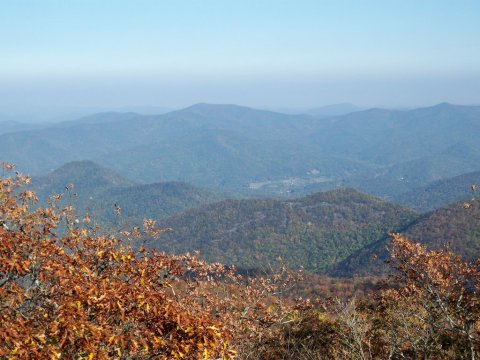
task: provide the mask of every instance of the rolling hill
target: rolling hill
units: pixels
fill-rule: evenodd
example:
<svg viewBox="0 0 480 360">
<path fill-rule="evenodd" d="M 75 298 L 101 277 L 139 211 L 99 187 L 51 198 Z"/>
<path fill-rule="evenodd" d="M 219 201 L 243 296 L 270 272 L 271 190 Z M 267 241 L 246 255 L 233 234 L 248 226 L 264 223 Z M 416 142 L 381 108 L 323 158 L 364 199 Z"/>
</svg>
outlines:
<svg viewBox="0 0 480 360">
<path fill-rule="evenodd" d="M 477 144 L 480 133 L 480 107 L 462 106 L 444 103 L 431 107 L 405 111 L 377 109 L 372 109 L 330 119 L 330 124 L 311 136 L 311 142 L 317 144 L 319 152 L 335 153 L 340 156 L 352 159 L 367 161 L 378 165 L 379 169 L 366 178 L 361 179 L 354 177 L 346 179 L 346 185 L 356 187 L 362 190 L 382 196 L 396 196 L 439 179 L 451 177 L 476 170 L 480 160 L 480 149 Z"/>
<path fill-rule="evenodd" d="M 84 161 L 76 161 L 68 163 L 53 171 L 44 175 L 33 177 L 30 186 L 36 192 L 41 204 L 45 204 L 52 194 L 62 194 L 66 192 L 66 186 L 70 189 L 67 194 L 68 199 L 64 201 L 73 201 L 80 211 L 84 211 L 88 203 L 104 191 L 113 188 L 121 188 L 135 185 L 135 182 L 121 176 L 111 170 L 101 166 L 91 161 L 86 160 Z"/>
<path fill-rule="evenodd" d="M 399 231 L 412 241 L 427 245 L 428 249 L 440 249 L 447 245 L 456 254 L 465 259 L 475 259 L 480 257 L 480 199 L 468 200 L 470 206 L 467 210 L 464 206 L 464 201 L 457 202 L 440 208 L 422 215 Z M 384 273 L 389 269 L 384 263 L 388 256 L 387 250 L 389 239 L 385 238 L 368 245 L 351 255 L 331 270 L 330 275 L 350 277 L 356 275 L 367 275 Z"/>
<path fill-rule="evenodd" d="M 411 241 L 420 242 L 426 244 L 431 248 L 439 249 L 448 243 L 453 252 L 467 259 L 474 259 L 480 257 L 480 200 L 476 199 L 467 201 L 471 205 L 467 210 L 464 206 L 465 202 L 461 201 L 438 209 L 422 216 L 413 224 L 406 229 L 405 234 Z"/>
<path fill-rule="evenodd" d="M 329 117 L 343 115 L 364 110 L 367 108 L 358 106 L 348 103 L 338 103 L 340 104 L 335 104 L 318 107 L 309 109 L 306 113 L 310 115 L 317 116 Z"/>
<path fill-rule="evenodd" d="M 134 225 L 139 225 L 144 218 L 162 219 L 191 208 L 209 204 L 221 200 L 222 197 L 209 191 L 181 182 L 164 182 L 160 183 L 145 184 L 119 188 L 115 187 L 108 189 L 100 194 L 96 199 L 92 208 L 94 215 L 106 223 L 113 223 L 116 221 L 113 209 L 115 203 L 122 208 L 122 217 L 121 221 L 130 227 Z"/>
<path fill-rule="evenodd" d="M 114 214 L 114 203 L 121 207 L 122 211 L 121 221 L 126 223 L 130 226 L 138 225 L 145 218 L 161 219 L 192 207 L 208 204 L 222 198 L 208 191 L 198 188 L 186 183 L 176 182 L 145 184 L 137 184 L 119 175 L 113 171 L 90 161 L 74 161 L 66 164 L 51 173 L 37 177 L 33 177 L 30 188 L 37 193 L 41 205 L 45 205 L 52 194 L 64 194 L 62 204 L 74 205 L 80 215 L 88 211 L 100 225 L 108 226 L 119 221 Z"/>
<path fill-rule="evenodd" d="M 303 198 L 288 200 L 262 199 L 228 200 L 189 210 L 161 221 L 161 226 L 171 226 L 173 231 L 162 235 L 161 239 L 148 245 L 162 250 L 180 253 L 188 251 L 200 250 L 201 256 L 210 261 L 216 261 L 244 268 L 266 267 L 275 263 L 280 256 L 288 267 L 295 268 L 304 267 L 309 271 L 322 274 L 326 272 L 351 254 L 367 245 L 383 239 L 388 231 L 395 231 L 402 228 L 417 216 L 416 212 L 350 189 L 340 189 L 322 193 L 317 193 Z"/>
<path fill-rule="evenodd" d="M 476 194 L 472 194 L 471 185 L 476 184 L 480 184 L 480 171 L 463 174 L 455 177 L 439 180 L 425 186 L 400 195 L 393 200 L 398 203 L 408 207 L 413 207 L 420 211 L 430 211 L 445 205 L 462 200 L 470 199 Z"/>
<path fill-rule="evenodd" d="M 209 261 L 217 261 L 247 269 L 267 266 L 282 258 L 286 265 L 295 268 L 303 266 L 309 271 L 319 274 L 348 277 L 355 275 L 383 274 L 386 270 L 383 261 L 387 256 L 388 238 L 386 234 L 391 231 L 404 233 L 411 239 L 437 249 L 449 241 L 453 251 L 466 258 L 480 256 L 480 200 L 471 200 L 472 193 L 468 191 L 457 191 L 459 196 L 467 195 L 472 205 L 467 209 L 459 202 L 422 215 L 412 210 L 351 189 L 338 189 L 294 199 L 274 199 L 266 198 L 220 201 L 223 197 L 183 182 L 167 182 L 147 184 L 137 184 L 89 160 L 69 163 L 46 175 L 33 178 L 31 186 L 39 195 L 43 204 L 50 194 L 63 192 L 69 187 L 62 203 L 75 205 L 80 213 L 88 212 L 104 226 L 137 225 L 146 217 L 160 220 L 160 226 L 171 226 L 175 231 L 163 235 L 159 241 L 149 244 L 159 249 L 178 253 L 197 250 Z M 458 194 L 448 191 L 452 184 L 468 184 L 468 188 L 479 177 L 478 172 L 438 182 L 429 187 L 431 193 L 448 194 L 437 201 L 445 201 Z M 113 209 L 114 203 L 122 208 L 122 219 L 115 217 Z"/>
</svg>

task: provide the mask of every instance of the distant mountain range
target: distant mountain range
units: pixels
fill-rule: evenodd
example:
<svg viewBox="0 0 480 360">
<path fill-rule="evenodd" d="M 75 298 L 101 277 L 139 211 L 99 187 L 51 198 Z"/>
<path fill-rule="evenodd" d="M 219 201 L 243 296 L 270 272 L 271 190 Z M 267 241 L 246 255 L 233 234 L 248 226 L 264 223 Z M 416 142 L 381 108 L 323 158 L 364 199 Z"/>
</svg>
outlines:
<svg viewBox="0 0 480 360">
<path fill-rule="evenodd" d="M 340 103 L 338 104 L 334 104 L 310 109 L 305 113 L 314 116 L 321 116 L 325 117 L 338 116 L 345 115 L 350 113 L 362 111 L 368 108 L 357 106 L 353 104 L 347 103 Z"/>
<path fill-rule="evenodd" d="M 54 123 L 58 123 L 66 121 L 70 121 L 96 113 L 100 113 L 108 111 L 113 112 L 134 112 L 146 115 L 155 114 L 163 114 L 171 111 L 174 109 L 158 106 L 140 105 L 113 107 L 97 107 L 93 106 L 89 107 L 61 106 L 43 106 L 25 105 L 0 105 L 0 122 L 13 121 L 19 122 L 25 124 L 33 124 L 39 127 L 43 127 Z"/>
<path fill-rule="evenodd" d="M 275 112 L 287 114 L 305 114 L 314 116 L 319 117 L 327 117 L 344 115 L 350 113 L 365 110 L 369 108 L 355 105 L 350 103 L 339 103 L 310 108 L 305 108 L 271 107 L 259 107 L 262 109 Z"/>
<path fill-rule="evenodd" d="M 161 115 L 141 115 L 134 113 L 103 113 L 68 122 L 55 124 L 45 128 L 13 132 L 0 135 L 0 152 L 2 159 L 16 163 L 23 172 L 41 174 L 56 168 L 67 162 L 88 159 L 113 169 L 122 175 L 141 183 L 180 181 L 216 191 L 235 192 L 244 196 L 298 196 L 339 187 L 351 187 L 393 200 L 436 181 L 479 170 L 480 156 L 480 107 L 452 105 L 445 103 L 431 107 L 405 111 L 395 110 L 373 109 L 335 116 L 290 115 L 231 105 L 198 104 L 185 109 Z"/>
</svg>

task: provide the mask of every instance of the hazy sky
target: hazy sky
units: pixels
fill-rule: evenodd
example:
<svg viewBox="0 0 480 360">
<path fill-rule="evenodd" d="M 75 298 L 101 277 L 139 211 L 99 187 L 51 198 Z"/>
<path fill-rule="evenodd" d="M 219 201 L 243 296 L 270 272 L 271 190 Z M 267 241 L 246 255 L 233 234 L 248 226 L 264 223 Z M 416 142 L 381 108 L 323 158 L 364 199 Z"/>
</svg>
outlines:
<svg viewBox="0 0 480 360">
<path fill-rule="evenodd" d="M 100 106 L 149 105 L 179 107 L 198 102 L 233 103 L 255 106 L 288 107 L 310 107 L 342 102 L 352 102 L 360 105 L 405 106 L 427 105 L 443 101 L 468 104 L 480 104 L 480 0 L 375 0 L 288 1 L 274 0 L 151 0 L 4 0 L 0 5 L 0 106 L 34 105 L 57 106 Z"/>
</svg>

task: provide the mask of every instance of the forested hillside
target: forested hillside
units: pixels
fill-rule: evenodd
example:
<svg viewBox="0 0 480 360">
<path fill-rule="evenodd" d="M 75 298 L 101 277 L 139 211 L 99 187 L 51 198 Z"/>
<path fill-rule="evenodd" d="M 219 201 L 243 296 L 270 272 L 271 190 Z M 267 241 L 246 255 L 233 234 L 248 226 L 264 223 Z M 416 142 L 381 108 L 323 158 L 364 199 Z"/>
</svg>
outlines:
<svg viewBox="0 0 480 360">
<path fill-rule="evenodd" d="M 466 259 L 475 259 L 480 257 L 480 200 L 468 200 L 455 203 L 438 209 L 424 215 L 405 231 L 405 235 L 413 241 L 420 242 L 427 245 L 432 249 L 438 249 L 447 245 L 457 254 Z"/>
<path fill-rule="evenodd" d="M 79 215 L 88 214 L 103 227 L 118 229 L 122 225 L 134 226 L 142 223 L 143 219 L 148 218 L 160 219 L 193 207 L 207 204 L 221 199 L 222 197 L 211 192 L 182 182 L 168 182 L 148 184 L 138 184 L 117 174 L 113 171 L 90 161 L 75 161 L 67 164 L 45 175 L 33 178 L 29 186 L 33 190 L 38 194 L 39 206 L 46 206 L 52 195 L 61 194 L 62 198 L 60 202 L 62 206 L 74 206 Z"/>
<path fill-rule="evenodd" d="M 464 174 L 451 178 L 444 179 L 436 181 L 426 186 L 418 188 L 398 196 L 394 198 L 395 202 L 402 204 L 406 206 L 415 208 L 421 211 L 430 211 L 445 205 L 462 200 L 469 200 L 476 196 L 471 192 L 471 186 L 475 184 L 480 184 L 480 172 L 477 171 Z"/>
<path fill-rule="evenodd" d="M 212 261 L 235 265 L 242 268 L 266 268 L 277 263 L 280 257 L 291 268 L 297 269 L 303 266 L 306 270 L 324 274 L 351 254 L 367 245 L 386 238 L 389 231 L 399 231 L 416 218 L 416 212 L 350 189 L 340 189 L 293 200 L 254 199 L 248 200 L 229 200 L 190 210 L 161 221 L 159 225 L 174 228 L 171 232 L 164 234 L 161 241 L 151 242 L 148 246 L 176 253 L 199 250 L 202 258 Z"/>
<path fill-rule="evenodd" d="M 441 249 L 446 246 L 465 260 L 471 260 L 480 257 L 480 199 L 471 200 L 472 194 L 470 191 L 470 199 L 445 206 L 417 217 L 412 223 L 401 230 L 404 235 L 412 241 L 420 243 L 429 249 L 434 250 Z M 385 273 L 389 267 L 383 262 L 387 259 L 389 243 L 387 239 L 383 239 L 375 243 L 369 244 L 353 254 L 336 267 L 330 274 L 350 277 L 356 275 L 372 275 Z"/>
</svg>

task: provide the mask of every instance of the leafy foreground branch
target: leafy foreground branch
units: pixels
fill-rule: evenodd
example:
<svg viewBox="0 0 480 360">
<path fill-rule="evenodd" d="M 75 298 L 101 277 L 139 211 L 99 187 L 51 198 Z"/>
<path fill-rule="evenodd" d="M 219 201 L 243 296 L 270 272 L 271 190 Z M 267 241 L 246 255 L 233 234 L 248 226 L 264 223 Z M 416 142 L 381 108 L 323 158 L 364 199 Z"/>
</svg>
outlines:
<svg viewBox="0 0 480 360">
<path fill-rule="evenodd" d="M 282 359 L 324 359 L 477 358 L 480 347 L 479 263 L 465 263 L 448 250 L 430 251 L 397 235 L 392 235 L 391 264 L 397 270 L 388 288 L 367 299 L 343 301 L 333 299 L 309 300 L 282 298 L 279 294 L 292 283 L 300 280 L 300 275 L 283 268 L 273 274 L 246 279 L 219 264 L 208 264 L 191 255 L 176 256 L 129 246 L 129 237 L 156 236 L 162 234 L 153 221 L 146 220 L 143 228 L 121 234 L 123 239 L 98 235 L 87 215 L 82 221 L 72 218 L 72 208 L 62 208 L 30 209 L 36 194 L 22 189 L 29 179 L 18 174 L 12 176 L 13 165 L 3 164 L 5 175 L 0 180 L 0 359 Z"/>
</svg>

